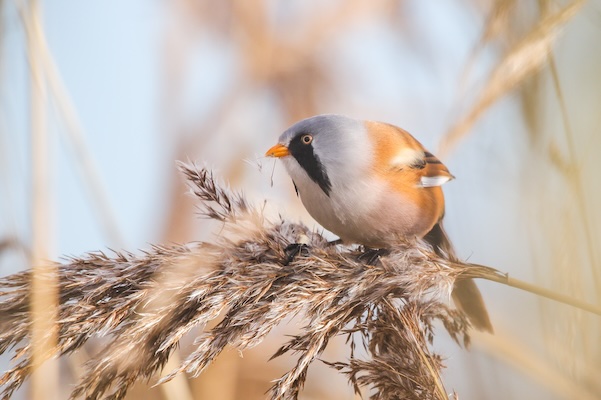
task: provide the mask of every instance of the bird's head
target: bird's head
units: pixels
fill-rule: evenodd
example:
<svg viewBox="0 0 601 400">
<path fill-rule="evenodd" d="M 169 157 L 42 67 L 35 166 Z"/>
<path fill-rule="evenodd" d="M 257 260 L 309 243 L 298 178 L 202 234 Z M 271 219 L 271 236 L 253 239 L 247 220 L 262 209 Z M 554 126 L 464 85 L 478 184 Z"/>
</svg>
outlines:
<svg viewBox="0 0 601 400">
<path fill-rule="evenodd" d="M 266 152 L 266 156 L 281 158 L 290 176 L 296 184 L 301 184 L 305 180 L 310 180 L 319 186 L 325 194 L 329 195 L 334 185 L 343 184 L 347 179 L 352 179 L 356 171 L 361 171 L 363 167 L 369 163 L 369 158 L 371 143 L 368 139 L 364 122 L 338 115 L 318 115 L 298 122 L 285 131 L 279 138 L 278 143 Z"/>
</svg>

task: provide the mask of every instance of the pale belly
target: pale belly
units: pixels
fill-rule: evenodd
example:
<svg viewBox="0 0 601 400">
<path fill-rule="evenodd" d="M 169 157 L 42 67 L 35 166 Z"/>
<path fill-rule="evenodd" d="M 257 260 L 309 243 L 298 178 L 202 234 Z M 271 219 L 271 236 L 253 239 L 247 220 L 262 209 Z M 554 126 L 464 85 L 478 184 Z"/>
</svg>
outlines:
<svg viewBox="0 0 601 400">
<path fill-rule="evenodd" d="M 427 233 L 438 220 L 441 215 L 424 207 L 424 202 L 420 201 L 421 207 L 417 206 L 414 201 L 388 189 L 384 186 L 376 187 L 372 184 L 363 190 L 356 184 L 353 192 L 338 190 L 336 196 L 333 192 L 329 198 L 320 190 L 299 191 L 300 197 L 305 207 L 312 217 L 325 228 L 338 236 L 346 243 L 358 243 L 374 248 L 389 247 L 402 240 L 408 238 L 421 237 Z M 426 203 L 430 201 L 432 207 L 439 208 L 434 202 L 435 197 L 424 192 Z"/>
</svg>

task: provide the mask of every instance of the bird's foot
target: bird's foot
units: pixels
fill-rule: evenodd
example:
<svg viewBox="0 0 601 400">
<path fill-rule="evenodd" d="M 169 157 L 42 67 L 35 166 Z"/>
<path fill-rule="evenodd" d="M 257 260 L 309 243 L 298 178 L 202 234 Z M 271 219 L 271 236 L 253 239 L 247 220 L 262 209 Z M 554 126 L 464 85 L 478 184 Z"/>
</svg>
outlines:
<svg viewBox="0 0 601 400">
<path fill-rule="evenodd" d="M 376 265 L 379 261 L 380 257 L 388 255 L 391 251 L 387 249 L 379 249 L 365 248 L 364 252 L 358 256 L 358 260 L 371 265 Z"/>
<path fill-rule="evenodd" d="M 286 258 L 283 265 L 289 265 L 294 259 L 297 255 L 306 256 L 310 255 L 308 250 L 309 246 L 304 243 L 292 243 L 285 248 Z"/>
</svg>

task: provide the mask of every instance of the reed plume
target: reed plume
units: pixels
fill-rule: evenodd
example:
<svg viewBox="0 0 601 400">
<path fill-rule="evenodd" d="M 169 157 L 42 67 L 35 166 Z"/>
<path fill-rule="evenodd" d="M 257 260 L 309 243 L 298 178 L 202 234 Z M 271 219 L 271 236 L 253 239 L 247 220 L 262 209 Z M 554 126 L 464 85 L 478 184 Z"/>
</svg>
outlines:
<svg viewBox="0 0 601 400">
<path fill-rule="evenodd" d="M 435 322 L 439 321 L 458 344 L 467 346 L 469 324 L 462 313 L 448 306 L 447 302 L 455 280 L 464 277 L 503 277 L 491 268 L 454 262 L 439 257 L 422 241 L 405 241 L 373 263 L 361 248 L 330 245 L 322 235 L 302 225 L 282 219 L 271 221 L 242 195 L 218 184 L 209 169 L 180 164 L 203 215 L 221 222 L 224 226 L 212 242 L 193 242 L 185 245 L 155 246 L 141 254 L 121 252 L 110 255 L 100 252 L 69 259 L 57 265 L 60 303 L 58 313 L 58 344 L 48 358 L 66 355 L 78 349 L 92 337 L 106 337 L 105 346 L 86 363 L 83 376 L 70 397 L 122 399 L 135 380 L 163 383 L 182 371 L 197 377 L 227 345 L 240 351 L 257 346 L 274 327 L 292 317 L 298 318 L 303 327 L 272 356 L 291 354 L 298 358 L 296 364 L 273 384 L 270 393 L 271 399 L 296 399 L 302 388 L 310 365 L 318 359 L 346 375 L 358 393 L 364 388 L 373 399 L 449 399 L 441 379 L 442 357 L 431 350 Z M 26 271 L 0 279 L 0 354 L 15 348 L 15 366 L 0 378 L 3 399 L 9 398 L 31 373 L 31 271 Z M 156 378 L 181 338 L 195 328 L 200 328 L 194 349 L 177 369 L 156 382 Z M 330 340 L 339 335 L 347 336 L 350 352 L 347 360 L 321 360 L 320 356 Z M 201 329 L 217 318 L 218 323 L 210 329 Z M 291 258 L 291 249 L 301 250 Z"/>
</svg>

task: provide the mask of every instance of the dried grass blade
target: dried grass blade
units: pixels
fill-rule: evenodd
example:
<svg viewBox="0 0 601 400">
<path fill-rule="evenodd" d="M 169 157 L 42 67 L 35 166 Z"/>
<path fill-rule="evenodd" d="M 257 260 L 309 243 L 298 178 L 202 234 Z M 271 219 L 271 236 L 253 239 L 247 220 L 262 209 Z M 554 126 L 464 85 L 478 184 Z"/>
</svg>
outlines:
<svg viewBox="0 0 601 400">
<path fill-rule="evenodd" d="M 466 136 L 473 125 L 481 115 L 485 111 L 500 98 L 509 92 L 544 65 L 562 27 L 573 18 L 586 0 L 574 0 L 559 11 L 544 18 L 504 57 L 490 75 L 487 82 L 470 111 L 459 120 L 446 134 L 442 139 L 439 153 L 443 155 L 450 153 L 457 143 Z"/>
</svg>

